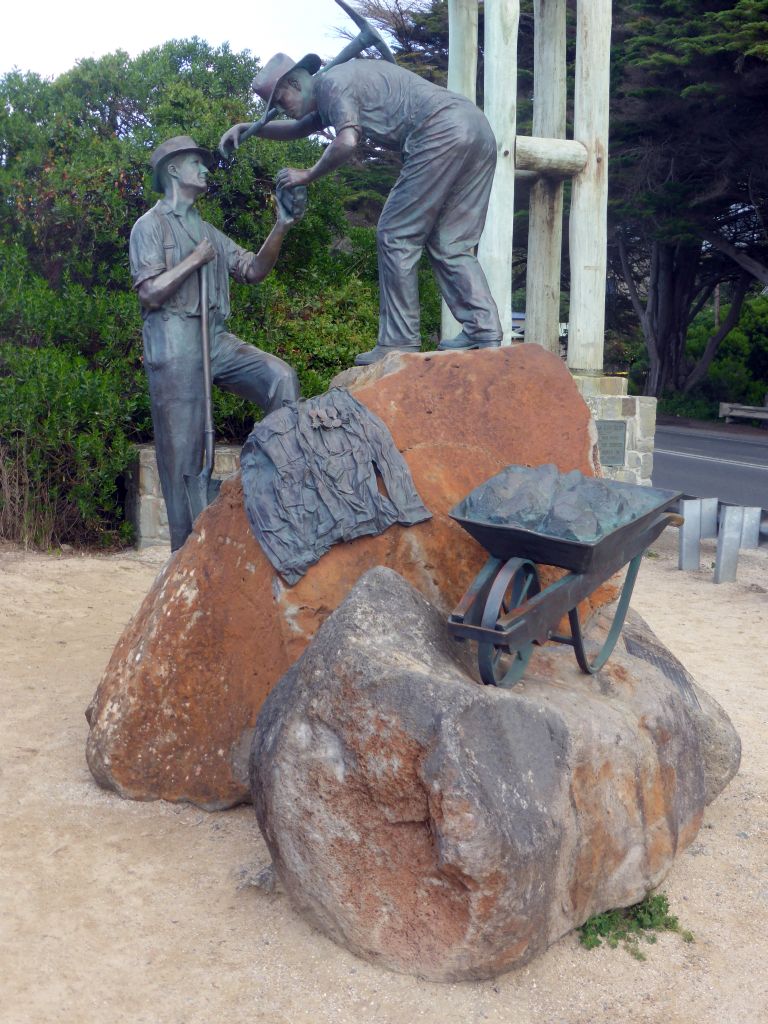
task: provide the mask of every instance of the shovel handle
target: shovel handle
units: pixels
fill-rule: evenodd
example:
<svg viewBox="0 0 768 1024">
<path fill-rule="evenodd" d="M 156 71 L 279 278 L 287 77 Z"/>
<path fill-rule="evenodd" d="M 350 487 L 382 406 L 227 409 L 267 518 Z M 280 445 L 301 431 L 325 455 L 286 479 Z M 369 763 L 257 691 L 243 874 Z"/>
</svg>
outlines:
<svg viewBox="0 0 768 1024">
<path fill-rule="evenodd" d="M 258 121 L 254 122 L 241 134 L 238 142 L 238 146 L 255 134 L 257 134 L 265 125 L 269 123 L 277 117 L 279 111 L 276 107 L 272 107 Z"/>
<path fill-rule="evenodd" d="M 214 432 L 212 402 L 212 384 L 210 350 L 209 307 L 208 277 L 205 264 L 199 270 L 200 316 L 201 327 L 204 411 L 204 471 L 213 469 L 214 453 Z"/>
</svg>

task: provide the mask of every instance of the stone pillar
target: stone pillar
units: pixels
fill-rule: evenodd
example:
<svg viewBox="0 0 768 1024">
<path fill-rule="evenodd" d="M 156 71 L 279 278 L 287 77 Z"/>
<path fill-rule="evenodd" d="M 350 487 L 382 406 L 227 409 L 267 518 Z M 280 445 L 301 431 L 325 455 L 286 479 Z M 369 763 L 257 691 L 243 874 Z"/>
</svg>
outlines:
<svg viewBox="0 0 768 1024">
<path fill-rule="evenodd" d="M 625 423 L 625 447 L 623 464 L 612 464 L 604 454 L 600 459 L 603 476 L 607 478 L 635 484 L 650 485 L 653 468 L 653 455 L 657 402 L 655 398 L 627 395 L 627 380 L 623 377 L 616 377 L 574 374 L 574 380 L 592 415 L 596 428 L 595 440 L 599 441 L 599 429 L 602 423 Z"/>
<path fill-rule="evenodd" d="M 162 495 L 156 461 L 154 444 L 137 445 L 137 456 L 127 474 L 127 493 L 126 508 L 127 518 L 134 526 L 135 546 L 139 549 L 157 545 L 170 546 L 170 538 L 165 504 Z M 221 480 L 239 471 L 240 445 L 216 445 L 213 475 Z"/>
</svg>

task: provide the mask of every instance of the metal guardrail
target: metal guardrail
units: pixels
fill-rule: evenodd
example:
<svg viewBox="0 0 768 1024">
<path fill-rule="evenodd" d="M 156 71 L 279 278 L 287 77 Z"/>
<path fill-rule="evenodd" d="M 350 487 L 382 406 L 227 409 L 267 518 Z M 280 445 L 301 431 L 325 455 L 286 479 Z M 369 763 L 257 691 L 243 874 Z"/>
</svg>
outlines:
<svg viewBox="0 0 768 1024">
<path fill-rule="evenodd" d="M 713 578 L 715 583 L 736 581 L 739 550 L 759 548 L 761 536 L 768 537 L 768 520 L 763 524 L 763 510 L 758 507 L 743 507 L 720 503 L 717 498 L 684 498 L 679 501 L 679 510 L 683 517 L 680 533 L 678 569 L 686 571 L 696 571 L 700 569 L 700 541 L 706 538 L 717 538 L 716 558 Z"/>
</svg>

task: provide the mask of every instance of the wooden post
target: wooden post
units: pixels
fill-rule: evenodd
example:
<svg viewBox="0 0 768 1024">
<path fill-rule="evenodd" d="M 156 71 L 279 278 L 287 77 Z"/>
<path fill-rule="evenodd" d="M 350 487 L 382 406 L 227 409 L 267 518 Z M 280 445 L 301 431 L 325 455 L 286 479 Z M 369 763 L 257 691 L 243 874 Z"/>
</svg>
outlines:
<svg viewBox="0 0 768 1024">
<path fill-rule="evenodd" d="M 569 323 L 568 366 L 576 373 L 599 374 L 603 366 L 603 358 L 607 251 L 608 145 L 611 16 L 611 0 L 579 0 L 577 7 L 577 34 L 574 105 L 574 138 L 586 147 L 589 157 L 585 169 L 574 178 L 570 214 L 570 253 L 571 277 Z"/>
<path fill-rule="evenodd" d="M 478 47 L 478 0 L 448 0 L 449 42 L 448 88 L 476 102 L 476 90 Z M 461 326 L 453 316 L 443 299 L 441 319 L 441 338 L 452 338 L 461 330 Z"/>
<path fill-rule="evenodd" d="M 498 152 L 498 160 L 486 223 L 478 254 L 499 311 L 505 344 L 510 343 L 512 330 L 511 294 L 512 290 L 512 258 L 515 166 L 514 151 L 516 128 L 517 46 L 520 5 L 519 0 L 486 0 L 484 8 L 485 29 L 484 48 L 484 110 L 496 136 Z"/>
<path fill-rule="evenodd" d="M 526 293 L 525 341 L 537 343 L 559 355 L 560 285 L 563 206 L 563 181 L 541 177 L 531 188 L 529 206 L 529 230 Z M 566 119 L 566 0 L 534 0 L 534 88 L 533 135 L 553 139 L 565 139 Z M 516 165 L 521 166 L 521 139 L 516 154 Z"/>
</svg>

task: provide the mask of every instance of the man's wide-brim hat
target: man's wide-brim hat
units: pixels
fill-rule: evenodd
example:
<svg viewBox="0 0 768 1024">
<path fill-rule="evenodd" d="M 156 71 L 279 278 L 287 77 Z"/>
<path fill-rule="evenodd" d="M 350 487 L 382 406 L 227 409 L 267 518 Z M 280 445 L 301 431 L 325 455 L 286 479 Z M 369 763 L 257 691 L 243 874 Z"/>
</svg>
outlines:
<svg viewBox="0 0 768 1024">
<path fill-rule="evenodd" d="M 304 56 L 300 61 L 296 62 L 285 53 L 278 53 L 271 58 L 253 80 L 252 87 L 254 91 L 266 103 L 268 111 L 273 105 L 274 93 L 284 78 L 291 72 L 297 69 L 306 69 L 310 75 L 314 75 L 322 65 L 322 60 L 317 54 L 311 53 Z"/>
<path fill-rule="evenodd" d="M 152 172 L 152 186 L 157 191 L 162 191 L 162 186 L 159 175 L 162 167 L 169 158 L 177 154 L 190 152 L 199 154 L 209 168 L 216 161 L 212 152 L 199 146 L 191 136 L 181 135 L 167 140 L 160 144 L 153 152 L 150 157 L 150 165 Z"/>
</svg>

